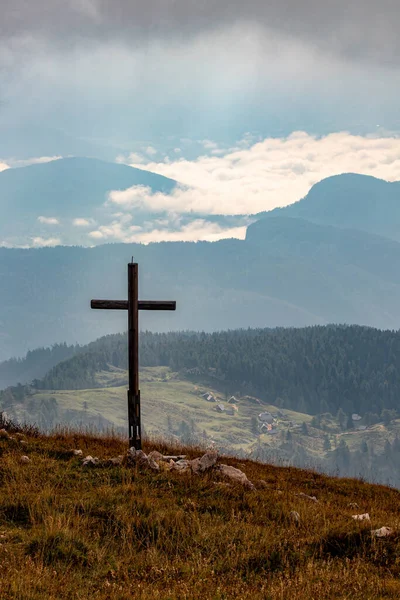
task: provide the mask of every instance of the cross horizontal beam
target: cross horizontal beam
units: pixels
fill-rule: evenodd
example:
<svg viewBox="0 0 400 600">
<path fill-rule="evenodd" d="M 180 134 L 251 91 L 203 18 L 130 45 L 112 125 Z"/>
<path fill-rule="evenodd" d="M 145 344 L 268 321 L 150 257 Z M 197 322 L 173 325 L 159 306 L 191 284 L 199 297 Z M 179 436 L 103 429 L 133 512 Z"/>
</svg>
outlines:
<svg viewBox="0 0 400 600">
<path fill-rule="evenodd" d="M 172 311 L 176 310 L 176 301 L 138 301 L 138 310 L 168 310 Z M 91 308 L 95 309 L 128 310 L 128 301 L 110 300 L 91 300 Z"/>
</svg>

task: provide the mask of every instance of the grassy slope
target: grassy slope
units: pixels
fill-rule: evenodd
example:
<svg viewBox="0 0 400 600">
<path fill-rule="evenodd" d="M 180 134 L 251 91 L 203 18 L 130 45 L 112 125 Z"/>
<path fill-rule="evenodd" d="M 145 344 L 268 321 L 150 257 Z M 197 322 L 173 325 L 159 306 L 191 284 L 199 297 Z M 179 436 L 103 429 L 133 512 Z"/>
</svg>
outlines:
<svg viewBox="0 0 400 600">
<path fill-rule="evenodd" d="M 238 413 L 232 416 L 216 412 L 215 405 L 200 397 L 200 392 L 209 391 L 222 403 L 226 406 L 225 395 L 216 388 L 219 382 L 208 380 L 204 385 L 182 378 L 165 367 L 150 367 L 141 369 L 141 387 L 143 422 L 148 435 L 167 435 L 167 417 L 177 427 L 182 420 L 188 422 L 193 419 L 198 432 L 206 431 L 207 435 L 224 448 L 234 451 L 248 451 L 259 443 L 272 449 L 279 447 L 281 443 L 280 437 L 261 434 L 258 440 L 251 430 L 251 418 L 258 415 L 262 410 L 270 410 L 276 413 L 276 407 L 269 405 L 262 405 L 246 400 L 240 401 Z M 100 414 L 118 428 L 126 429 L 126 397 L 127 373 L 116 368 L 97 374 L 98 382 L 107 387 L 84 390 L 73 390 L 41 391 L 35 394 L 36 400 L 56 398 L 61 412 L 69 409 L 83 410 L 83 403 L 87 402 L 87 414 L 93 418 Z M 359 449 L 363 440 L 373 444 L 376 452 L 381 455 L 386 440 L 393 441 L 396 435 L 400 435 L 400 419 L 396 419 L 387 427 L 380 423 L 363 431 L 349 431 L 328 434 L 333 449 L 343 439 L 352 451 Z M 309 435 L 305 436 L 298 430 L 293 432 L 294 440 L 306 450 L 309 456 L 317 459 L 327 454 L 323 448 L 325 434 L 322 430 L 309 427 Z M 310 423 L 312 416 L 285 409 L 284 414 L 295 424 Z M 21 408 L 16 414 L 22 422 L 26 417 Z M 281 421 L 278 428 L 286 432 L 287 423 Z"/>
<path fill-rule="evenodd" d="M 399 491 L 352 480 L 339 480 L 296 469 L 282 468 L 230 458 L 219 460 L 242 469 L 257 486 L 256 490 L 220 485 L 217 473 L 209 472 L 201 476 L 165 472 L 145 472 L 125 467 L 85 471 L 77 457 L 71 458 L 68 449 L 80 447 L 85 454 L 108 457 L 123 453 L 126 447 L 122 440 L 62 434 L 50 437 L 26 437 L 27 444 L 0 439 L 0 598 L 18 600 L 100 600 L 163 599 L 176 600 L 257 599 L 324 600 L 337 598 L 354 600 L 397 599 L 400 595 L 400 537 L 396 532 L 400 525 Z M 372 522 L 366 525 L 352 520 L 351 501 L 360 505 L 356 512 L 370 512 Z M 370 529 L 390 525 L 395 531 L 391 538 L 373 539 Z M 200 450 L 164 446 L 159 442 L 158 449 L 165 452 L 180 451 L 195 457 Z M 318 504 L 295 495 L 300 492 L 318 496 Z M 292 510 L 300 512 L 300 524 L 289 517 Z M 21 454 L 30 455 L 30 464 L 21 464 Z M 156 445 L 146 444 L 145 451 L 153 449 Z M 257 484 L 262 478 L 268 487 Z"/>
<path fill-rule="evenodd" d="M 189 422 L 192 418 L 199 433 L 205 430 L 216 442 L 233 450 L 248 449 L 254 444 L 256 438 L 251 432 L 251 417 L 257 416 L 262 410 L 277 409 L 268 405 L 262 405 L 246 400 L 239 403 L 239 409 L 237 415 L 221 414 L 215 410 L 216 404 L 201 398 L 201 391 L 211 391 L 218 400 L 226 406 L 225 396 L 209 385 L 203 386 L 181 378 L 165 367 L 150 367 L 141 370 L 141 389 L 143 422 L 147 433 L 153 435 L 165 435 L 167 431 L 167 418 L 170 417 L 173 424 L 178 426 L 182 420 Z M 89 416 L 95 416 L 99 413 L 117 427 L 126 427 L 127 404 L 126 383 L 118 386 L 85 390 L 42 391 L 35 394 L 36 400 L 55 398 L 61 410 L 74 409 L 82 410 L 85 401 Z M 102 385 L 110 385 L 123 382 L 125 373 L 117 368 L 110 372 L 102 372 L 97 376 Z M 284 410 L 286 415 L 296 423 L 310 422 L 311 416 Z M 24 414 L 17 415 L 23 420 Z"/>
</svg>

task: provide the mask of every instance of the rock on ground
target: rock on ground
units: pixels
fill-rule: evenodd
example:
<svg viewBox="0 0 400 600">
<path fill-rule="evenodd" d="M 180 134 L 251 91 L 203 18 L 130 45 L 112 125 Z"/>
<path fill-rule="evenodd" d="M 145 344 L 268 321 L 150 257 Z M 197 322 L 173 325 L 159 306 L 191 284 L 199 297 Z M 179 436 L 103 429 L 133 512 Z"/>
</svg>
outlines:
<svg viewBox="0 0 400 600">
<path fill-rule="evenodd" d="M 316 503 L 319 500 L 315 497 L 317 496 L 311 496 L 306 494 L 302 492 L 297 494 L 295 494 L 299 497 L 310 500 L 311 501 Z"/>
<path fill-rule="evenodd" d="M 29 457 L 24 455 L 25 456 L 21 456 L 20 462 L 24 464 L 27 464 L 31 462 Z"/>
<path fill-rule="evenodd" d="M 190 463 L 191 461 L 185 459 L 181 459 L 175 462 L 171 460 L 170 464 L 171 470 L 176 470 L 182 473 L 186 472 L 191 469 L 190 468 Z"/>
<path fill-rule="evenodd" d="M 90 454 L 83 459 L 82 465 L 85 467 L 96 467 L 100 465 L 100 460 L 96 457 L 92 457 Z"/>
<path fill-rule="evenodd" d="M 290 518 L 294 521 L 298 523 L 300 522 L 300 514 L 296 511 L 292 510 L 290 513 Z"/>
<path fill-rule="evenodd" d="M 143 450 L 137 450 L 133 447 L 128 450 L 127 457 L 126 456 L 128 465 L 137 465 L 144 468 L 148 468 L 155 471 L 159 471 L 160 467 L 156 461 L 152 458 L 144 453 Z"/>
<path fill-rule="evenodd" d="M 218 465 L 218 471 L 226 478 L 231 480 L 233 482 L 237 482 L 250 489 L 255 489 L 254 484 L 249 480 L 244 472 L 234 467 L 223 464 Z"/>
<path fill-rule="evenodd" d="M 393 529 L 389 527 L 385 527 L 385 526 L 373 531 L 372 530 L 372 535 L 379 538 L 386 537 L 390 536 L 393 532 Z"/>
<path fill-rule="evenodd" d="M 357 521 L 370 521 L 370 518 L 369 513 L 363 513 L 365 514 L 360 514 L 352 515 L 352 518 Z"/>
<path fill-rule="evenodd" d="M 204 471 L 208 470 L 214 466 L 217 462 L 218 454 L 215 452 L 210 451 L 205 454 L 200 458 L 196 458 L 190 461 L 190 466 L 193 472 L 197 474 L 203 473 Z"/>
</svg>

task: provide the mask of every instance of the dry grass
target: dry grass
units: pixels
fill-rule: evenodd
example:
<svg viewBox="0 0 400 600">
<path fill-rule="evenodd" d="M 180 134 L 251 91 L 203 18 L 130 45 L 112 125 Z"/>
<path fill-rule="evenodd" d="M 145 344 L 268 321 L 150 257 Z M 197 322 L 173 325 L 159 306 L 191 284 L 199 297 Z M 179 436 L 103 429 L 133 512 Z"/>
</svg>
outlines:
<svg viewBox="0 0 400 600">
<path fill-rule="evenodd" d="M 125 467 L 85 470 L 79 458 L 70 456 L 70 448 L 79 448 L 87 455 L 110 457 L 123 453 L 127 447 L 122 439 L 65 433 L 44 437 L 31 432 L 26 436 L 27 444 L 0 438 L 0 598 L 17 600 L 59 600 L 168 599 L 172 600 L 273 599 L 302 600 L 344 598 L 363 600 L 400 597 L 400 515 L 399 491 L 351 480 L 341 480 L 291 468 L 281 468 L 229 458 L 224 461 L 243 470 L 257 486 L 256 490 L 219 485 L 217 473 L 211 472 L 198 476 L 165 471 L 153 473 Z M 179 451 L 194 458 L 199 451 L 148 442 L 145 451 L 156 448 L 167 453 Z M 371 536 L 371 529 L 389 525 L 396 531 L 390 538 L 376 539 Z M 370 512 L 371 524 L 358 523 L 351 519 L 353 512 Z M 317 496 L 318 504 L 295 495 L 300 492 Z M 300 512 L 300 524 L 289 518 L 292 510 Z M 31 463 L 21 464 L 22 454 L 30 456 Z M 348 505 L 355 501 L 359 507 L 356 511 Z"/>
</svg>

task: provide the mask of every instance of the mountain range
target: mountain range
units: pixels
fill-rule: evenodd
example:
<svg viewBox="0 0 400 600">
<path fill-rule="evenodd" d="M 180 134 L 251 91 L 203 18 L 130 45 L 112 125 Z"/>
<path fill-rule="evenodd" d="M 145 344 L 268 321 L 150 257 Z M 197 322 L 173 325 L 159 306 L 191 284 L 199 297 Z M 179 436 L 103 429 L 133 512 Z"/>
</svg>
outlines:
<svg viewBox="0 0 400 600">
<path fill-rule="evenodd" d="M 167 195 L 172 193 L 179 182 L 154 173 L 122 164 L 113 163 L 91 158 L 80 158 L 75 157 L 55 160 L 45 163 L 7 169 L 0 173 L 0 210 L 7 217 L 0 221 L 0 245 L 9 247 L 34 245 L 35 239 L 44 240 L 51 238 L 59 239 L 63 245 L 92 245 L 103 243 L 101 238 L 87 237 L 89 233 L 102 225 L 109 225 L 120 215 L 121 206 L 109 201 L 109 194 L 113 191 L 122 191 L 135 186 L 146 188 L 153 194 L 159 192 Z M 139 202 L 128 212 L 135 230 L 147 231 L 155 227 L 160 227 L 159 223 L 169 219 L 169 229 L 184 226 L 204 216 L 191 212 L 180 216 L 179 220 L 172 218 L 168 219 L 168 212 L 149 210 L 144 203 Z M 248 224 L 248 217 L 238 216 L 211 215 L 207 220 L 219 224 L 223 227 Z"/>
<path fill-rule="evenodd" d="M 386 182 L 362 175 L 346 174 L 327 179 L 315 185 L 304 199 L 288 207 L 253 216 L 245 240 L 232 239 L 211 243 L 110 244 L 93 247 L 63 247 L 28 249 L 0 248 L 0 360 L 21 355 L 30 349 L 59 342 L 71 344 L 86 343 L 102 335 L 126 329 L 126 314 L 90 310 L 90 298 L 111 298 L 122 299 L 126 297 L 126 265 L 132 257 L 140 263 L 140 294 L 142 299 L 176 299 L 177 313 L 141 314 L 141 328 L 161 331 L 187 329 L 208 331 L 242 327 L 299 326 L 330 323 L 354 323 L 398 330 L 400 319 L 400 245 L 396 237 L 396 223 L 400 222 L 400 184 Z M 35 190 L 33 174 L 47 192 L 35 207 L 36 212 L 51 206 L 51 191 L 54 186 L 43 174 L 51 165 L 65 181 L 70 177 L 72 198 L 81 188 L 81 184 L 91 171 L 98 196 L 88 194 L 87 206 L 97 211 L 96 197 L 100 205 L 108 187 L 121 188 L 140 182 L 154 189 L 172 190 L 176 182 L 142 171 L 86 159 L 71 159 L 6 171 L 0 174 L 0 201 L 4 218 L 1 226 L 6 230 L 13 211 L 25 214 L 28 191 Z M 65 187 L 63 215 L 78 216 L 79 202 L 70 201 Z M 14 191 L 13 201 L 6 195 L 5 180 Z M 31 186 L 27 185 L 26 173 L 32 178 Z M 17 183 L 20 175 L 25 183 Z"/>
<path fill-rule="evenodd" d="M 330 225 L 342 228 L 349 228 L 358 229 L 400 241 L 400 182 L 389 182 L 369 176 L 350 173 L 327 178 L 314 185 L 305 198 L 287 207 L 276 209 L 269 214 L 276 216 L 287 216 L 305 219 L 323 225 Z"/>
</svg>

